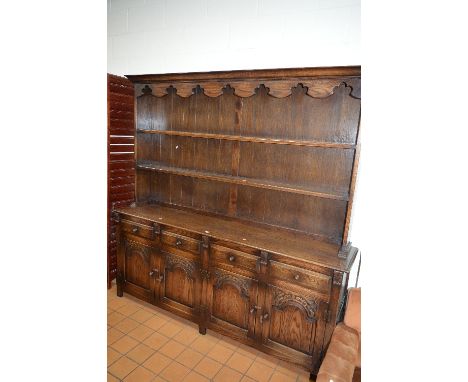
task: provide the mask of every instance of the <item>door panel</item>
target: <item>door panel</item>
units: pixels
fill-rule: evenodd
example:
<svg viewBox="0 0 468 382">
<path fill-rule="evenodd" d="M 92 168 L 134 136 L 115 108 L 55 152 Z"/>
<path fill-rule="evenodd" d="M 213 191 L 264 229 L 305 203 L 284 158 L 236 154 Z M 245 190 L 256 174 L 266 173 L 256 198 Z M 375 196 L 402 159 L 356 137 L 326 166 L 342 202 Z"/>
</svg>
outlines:
<svg viewBox="0 0 468 382">
<path fill-rule="evenodd" d="M 193 318 L 195 312 L 196 302 L 200 292 L 199 263 L 195 259 L 194 255 L 188 253 L 181 255 L 182 251 L 178 251 L 178 255 L 167 252 L 162 252 L 161 261 L 160 291 L 160 303 L 177 314 L 182 314 L 182 316 L 189 318 Z"/>
<path fill-rule="evenodd" d="M 246 277 L 219 269 L 215 269 L 212 273 L 212 280 L 209 297 L 210 322 L 217 326 L 236 332 L 236 334 L 242 336 L 254 337 L 255 315 L 255 309 L 251 309 L 257 304 L 257 293 L 258 287 L 256 281 Z"/>
<path fill-rule="evenodd" d="M 321 350 L 322 344 L 320 343 L 325 326 L 323 320 L 325 310 L 328 305 L 322 302 L 307 290 L 300 290 L 296 288 L 290 290 L 269 285 L 267 291 L 262 325 L 263 343 L 267 346 L 274 348 L 278 345 L 282 345 L 300 352 L 308 356 L 312 356 Z"/>
<path fill-rule="evenodd" d="M 130 293 L 145 299 L 147 301 L 151 302 L 155 299 L 153 291 L 154 287 L 151 272 L 156 265 L 157 259 L 157 249 L 151 246 L 151 244 L 130 235 L 125 235 L 123 241 L 123 261 L 124 289 Z"/>
</svg>

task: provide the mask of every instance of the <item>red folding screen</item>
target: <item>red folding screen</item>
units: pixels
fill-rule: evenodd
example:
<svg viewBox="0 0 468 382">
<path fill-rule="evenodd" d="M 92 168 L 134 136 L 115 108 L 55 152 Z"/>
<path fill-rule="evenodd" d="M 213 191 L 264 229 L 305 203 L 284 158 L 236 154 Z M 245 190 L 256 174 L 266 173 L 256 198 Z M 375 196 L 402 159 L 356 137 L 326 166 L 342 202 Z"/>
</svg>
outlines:
<svg viewBox="0 0 468 382">
<path fill-rule="evenodd" d="M 113 206 L 126 206 L 135 201 L 135 169 L 134 146 L 135 131 L 134 118 L 134 88 L 132 83 L 125 78 L 109 74 L 107 76 L 108 90 L 107 97 L 108 127 L 107 132 L 108 138 L 107 142 L 108 162 L 108 193 L 107 226 L 108 243 L 107 252 L 108 276 L 108 288 L 116 275 L 117 263 L 116 252 L 117 248 L 115 223 L 111 220 L 111 211 Z"/>
</svg>

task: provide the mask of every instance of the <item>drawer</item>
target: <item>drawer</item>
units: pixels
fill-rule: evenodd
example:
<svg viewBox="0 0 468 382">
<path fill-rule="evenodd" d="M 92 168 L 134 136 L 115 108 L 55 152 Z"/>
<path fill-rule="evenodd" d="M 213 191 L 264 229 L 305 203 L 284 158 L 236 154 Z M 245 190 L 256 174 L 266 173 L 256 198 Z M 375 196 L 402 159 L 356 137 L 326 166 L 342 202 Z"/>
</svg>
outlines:
<svg viewBox="0 0 468 382">
<path fill-rule="evenodd" d="M 179 249 L 199 254 L 200 252 L 200 241 L 193 238 L 178 234 L 166 231 L 161 232 L 161 239 L 162 243 Z"/>
<path fill-rule="evenodd" d="M 300 268 L 279 263 L 275 261 L 270 261 L 270 281 L 279 280 L 287 281 L 291 284 L 300 286 L 318 291 L 325 294 L 328 294 L 331 286 L 331 277 L 320 273 L 306 270 Z"/>
<path fill-rule="evenodd" d="M 226 269 L 232 272 L 241 271 L 246 271 L 249 276 L 254 276 L 256 271 L 256 264 L 258 257 L 249 254 L 225 247 L 220 246 L 216 245 L 211 245 L 211 257 L 213 265 L 217 266 L 221 266 Z"/>
<path fill-rule="evenodd" d="M 145 225 L 138 223 L 133 222 L 124 220 L 122 220 L 120 224 L 123 232 L 129 234 L 135 235 L 136 236 L 153 240 L 155 236 L 154 230 L 152 226 Z"/>
</svg>

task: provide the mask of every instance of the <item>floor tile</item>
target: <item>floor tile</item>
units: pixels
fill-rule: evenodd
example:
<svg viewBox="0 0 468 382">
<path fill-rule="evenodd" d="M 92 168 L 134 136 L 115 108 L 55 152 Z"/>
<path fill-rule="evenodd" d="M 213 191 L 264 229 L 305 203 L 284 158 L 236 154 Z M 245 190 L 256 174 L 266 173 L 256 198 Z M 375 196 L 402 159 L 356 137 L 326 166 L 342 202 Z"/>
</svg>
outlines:
<svg viewBox="0 0 468 382">
<path fill-rule="evenodd" d="M 110 314 L 109 313 L 107 320 L 108 324 L 112 326 L 114 326 L 125 318 L 125 316 L 118 312 L 114 312 Z"/>
<path fill-rule="evenodd" d="M 203 355 L 192 349 L 188 348 L 187 347 L 176 359 L 177 361 L 185 366 L 186 366 L 191 369 L 197 364 L 200 362 L 203 357 Z"/>
<path fill-rule="evenodd" d="M 166 336 L 167 337 L 171 338 L 173 337 L 182 330 L 182 327 L 172 322 L 167 322 L 160 328 L 159 328 L 158 332 Z"/>
<path fill-rule="evenodd" d="M 211 350 L 207 355 L 211 358 L 219 362 L 224 364 L 232 355 L 234 351 L 233 350 L 222 345 L 218 342 Z"/>
<path fill-rule="evenodd" d="M 207 378 L 203 376 L 202 376 L 194 371 L 191 371 L 184 379 L 183 381 L 186 382 L 208 382 L 211 381 Z M 224 381 L 227 382 L 231 382 L 229 381 Z"/>
<path fill-rule="evenodd" d="M 124 382 L 151 382 L 154 378 L 155 377 L 154 373 L 153 373 L 147 369 L 141 366 L 139 366 L 128 375 L 124 380 Z"/>
<path fill-rule="evenodd" d="M 123 379 L 139 365 L 133 361 L 125 356 L 122 356 L 122 357 L 113 363 L 108 369 L 110 373 L 120 379 Z"/>
<path fill-rule="evenodd" d="M 226 363 L 227 366 L 240 372 L 240 373 L 244 373 L 249 369 L 253 362 L 254 361 L 250 358 L 245 356 L 239 353 L 235 352 L 231 357 Z"/>
<path fill-rule="evenodd" d="M 244 375 L 242 379 L 241 378 L 241 382 L 256 382 L 255 380 L 249 377 Z"/>
<path fill-rule="evenodd" d="M 296 382 L 297 378 L 297 375 L 288 375 L 281 373 L 275 370 L 270 379 L 270 382 Z"/>
<path fill-rule="evenodd" d="M 119 330 L 112 328 L 108 330 L 107 335 L 107 341 L 108 345 L 110 345 L 115 342 L 119 339 L 126 335 Z"/>
<path fill-rule="evenodd" d="M 261 382 L 267 382 L 273 374 L 274 370 L 273 368 L 267 366 L 262 363 L 255 361 L 248 370 L 245 374 L 255 380 Z"/>
<path fill-rule="evenodd" d="M 115 325 L 114 327 L 122 332 L 127 334 L 132 330 L 139 326 L 141 324 L 136 321 L 132 319 L 128 318 L 124 318 L 124 319 Z"/>
<path fill-rule="evenodd" d="M 126 316 L 130 316 L 142 308 L 137 304 L 133 303 L 130 303 L 126 305 L 117 309 L 118 312 Z"/>
<path fill-rule="evenodd" d="M 149 337 L 150 335 L 154 333 L 155 332 L 151 329 L 142 324 L 140 324 L 140 325 L 128 333 L 128 335 L 135 339 L 139 341 L 142 341 Z"/>
<path fill-rule="evenodd" d="M 198 330 L 190 327 L 186 327 L 176 335 L 173 338 L 177 341 L 187 346 L 191 344 L 194 340 L 200 336 L 201 336 L 198 332 Z"/>
<path fill-rule="evenodd" d="M 221 368 L 222 364 L 216 361 L 211 359 L 212 358 L 205 357 L 194 367 L 194 371 L 195 371 L 204 376 L 211 379 L 216 375 Z"/>
<path fill-rule="evenodd" d="M 188 375 L 190 371 L 191 370 L 177 362 L 173 361 L 170 365 L 165 368 L 160 374 L 161 377 L 169 382 L 178 382 L 183 381 L 184 377 Z"/>
<path fill-rule="evenodd" d="M 307 372 L 292 364 L 285 361 L 280 360 L 276 366 L 276 370 L 283 374 L 290 375 L 304 374 L 310 375 Z"/>
<path fill-rule="evenodd" d="M 215 382 L 227 382 L 225 381 L 233 382 L 237 382 L 241 380 L 242 376 L 242 374 L 224 365 L 216 375 L 213 380 Z"/>
<path fill-rule="evenodd" d="M 147 346 L 144 344 L 140 343 L 126 354 L 126 356 L 138 363 L 141 364 L 152 355 L 155 351 L 151 348 Z"/>
<path fill-rule="evenodd" d="M 153 315 L 145 310 L 141 309 L 139 310 L 131 315 L 129 317 L 141 323 L 143 323 L 152 317 Z"/>
<path fill-rule="evenodd" d="M 156 374 L 159 374 L 163 369 L 169 365 L 172 361 L 171 359 L 163 355 L 156 352 L 155 354 L 154 354 L 144 362 L 142 366 L 143 366 L 151 371 Z"/>
<path fill-rule="evenodd" d="M 107 373 L 107 382 L 120 382 L 120 379 L 119 379 L 115 377 L 109 373 Z"/>
<path fill-rule="evenodd" d="M 139 342 L 129 336 L 125 336 L 115 342 L 111 345 L 112 348 L 122 354 L 125 354 L 135 347 L 138 343 Z"/>
<path fill-rule="evenodd" d="M 108 347 L 107 352 L 107 366 L 111 365 L 114 362 L 123 355 L 120 354 L 120 353 L 110 347 Z"/>
<path fill-rule="evenodd" d="M 199 352 L 203 354 L 207 354 L 216 344 L 217 343 L 214 339 L 210 338 L 205 336 L 201 336 L 199 337 L 194 341 L 190 344 L 190 347 Z"/>
<path fill-rule="evenodd" d="M 124 300 L 120 298 L 117 298 L 107 302 L 108 307 L 114 310 L 119 310 L 117 309 L 121 308 L 127 304 L 127 301 Z"/>
<path fill-rule="evenodd" d="M 148 346 L 155 350 L 157 350 L 161 348 L 165 343 L 169 341 L 169 339 L 161 334 L 156 332 L 154 332 L 154 333 L 144 340 L 143 343 Z"/>
<path fill-rule="evenodd" d="M 174 340 L 170 340 L 163 346 L 159 349 L 159 352 L 173 359 L 174 359 L 185 350 L 185 346 Z"/>
<path fill-rule="evenodd" d="M 150 319 L 146 320 L 143 324 L 151 329 L 156 331 L 158 330 L 169 321 L 165 319 L 156 315 L 153 315 Z"/>
<path fill-rule="evenodd" d="M 258 349 L 257 351 L 256 349 L 244 344 L 239 344 L 238 348 L 235 350 L 239 353 L 248 357 L 252 359 L 256 358 L 259 353 Z"/>
</svg>

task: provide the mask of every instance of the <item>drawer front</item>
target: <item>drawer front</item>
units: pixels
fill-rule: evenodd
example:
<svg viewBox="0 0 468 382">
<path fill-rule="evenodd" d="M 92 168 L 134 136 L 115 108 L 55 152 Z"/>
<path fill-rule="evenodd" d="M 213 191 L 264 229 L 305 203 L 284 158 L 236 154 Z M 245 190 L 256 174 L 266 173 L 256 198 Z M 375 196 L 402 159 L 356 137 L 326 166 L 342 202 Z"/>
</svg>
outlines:
<svg viewBox="0 0 468 382">
<path fill-rule="evenodd" d="M 198 254 L 200 253 L 200 241 L 196 240 L 196 239 L 179 234 L 171 233 L 173 232 L 163 231 L 161 234 L 161 239 L 162 243 L 173 247 L 178 249 L 187 251 Z"/>
<path fill-rule="evenodd" d="M 123 232 L 147 239 L 153 240 L 155 236 L 154 230 L 152 226 L 145 225 L 129 221 L 122 220 L 120 224 Z"/>
<path fill-rule="evenodd" d="M 281 280 L 286 281 L 291 284 L 315 290 L 324 294 L 328 294 L 331 287 L 331 277 L 320 273 L 306 270 L 296 267 L 283 264 L 274 261 L 270 261 L 270 280 L 274 283 L 275 280 Z"/>
<path fill-rule="evenodd" d="M 256 268 L 256 263 L 258 258 L 252 255 L 242 252 L 225 247 L 220 246 L 216 245 L 211 245 L 211 255 L 212 261 L 214 266 L 220 266 L 232 272 L 243 273 L 250 276 L 255 276 Z"/>
</svg>

